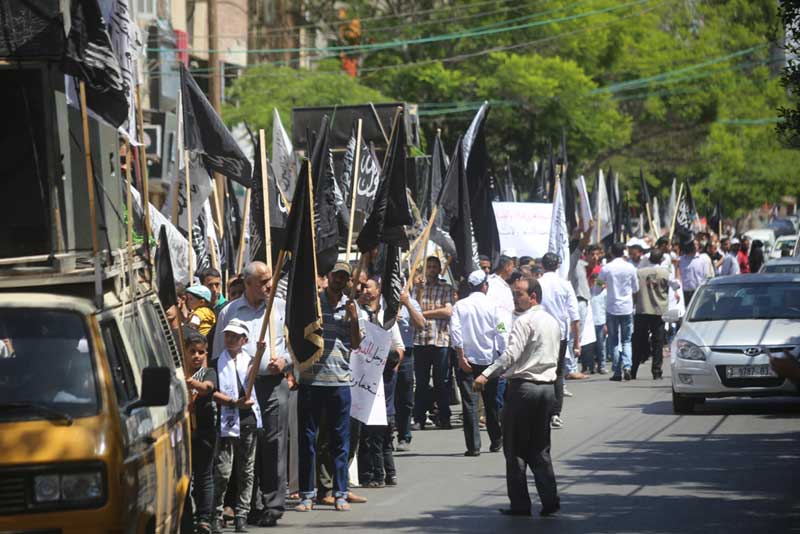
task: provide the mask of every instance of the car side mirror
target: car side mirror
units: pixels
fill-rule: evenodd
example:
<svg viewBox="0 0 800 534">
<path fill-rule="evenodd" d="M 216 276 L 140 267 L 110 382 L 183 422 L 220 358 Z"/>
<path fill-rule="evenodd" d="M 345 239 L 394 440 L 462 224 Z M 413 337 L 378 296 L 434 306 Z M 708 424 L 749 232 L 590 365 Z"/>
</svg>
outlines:
<svg viewBox="0 0 800 534">
<path fill-rule="evenodd" d="M 166 406 L 169 400 L 172 372 L 168 367 L 147 367 L 142 370 L 141 393 L 139 400 L 132 403 L 127 406 L 126 411 L 128 415 L 135 409 L 141 407 L 149 407 Z"/>
</svg>

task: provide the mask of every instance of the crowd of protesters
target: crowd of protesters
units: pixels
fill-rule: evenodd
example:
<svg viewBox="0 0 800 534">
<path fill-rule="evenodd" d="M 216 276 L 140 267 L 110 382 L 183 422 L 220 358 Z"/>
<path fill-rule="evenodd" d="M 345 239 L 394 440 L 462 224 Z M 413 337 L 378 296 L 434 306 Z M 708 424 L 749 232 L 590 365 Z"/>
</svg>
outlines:
<svg viewBox="0 0 800 534">
<path fill-rule="evenodd" d="M 693 241 L 632 239 L 626 243 L 590 244 L 592 229 L 572 235 L 567 278 L 563 277 L 561 258 L 552 252 L 535 259 L 507 250 L 494 265 L 486 256 L 459 287 L 450 282 L 440 256 L 429 256 L 415 276 L 413 289 L 400 294 L 400 310 L 391 331 L 391 346 L 383 376 L 387 426 L 366 426 L 350 416 L 350 351 L 361 343 L 364 321 L 383 325 L 385 301 L 381 294 L 381 282 L 368 263 L 362 271 L 342 261 L 318 281 L 325 347 L 311 360 L 295 367 L 284 337 L 285 291 L 279 290 L 261 348 L 258 341 L 273 274 L 263 262 L 252 262 L 222 290 L 222 275 L 213 268 L 202 271 L 196 284 L 178 288 L 179 305 L 168 313 L 183 342 L 190 367 L 187 385 L 193 397 L 193 482 L 184 523 L 185 532 L 216 533 L 231 519 L 237 532 L 245 532 L 248 525 L 275 526 L 291 502 L 298 513 L 323 505 L 342 512 L 367 499 L 350 491 L 351 485 L 376 489 L 400 484 L 393 454 L 411 450 L 414 431 L 454 428 L 451 404 L 460 402 L 466 457 L 481 455 L 481 428 L 488 432 L 490 452 L 505 451 L 511 507 L 506 514 L 531 514 L 525 479 L 527 465 L 533 469 L 545 516 L 560 509 L 550 455 L 550 431 L 565 426 L 564 398 L 573 396 L 564 383 L 611 371 L 610 381 L 635 380 L 643 363 L 650 361 L 652 379 L 662 379 L 663 352 L 669 329 L 661 317 L 672 307 L 684 308 L 700 284 L 710 277 L 758 271 L 760 243 L 700 233 Z M 252 392 L 247 392 L 248 373 L 259 347 L 264 351 Z M 357 458 L 357 477 L 352 477 L 350 467 Z"/>
</svg>

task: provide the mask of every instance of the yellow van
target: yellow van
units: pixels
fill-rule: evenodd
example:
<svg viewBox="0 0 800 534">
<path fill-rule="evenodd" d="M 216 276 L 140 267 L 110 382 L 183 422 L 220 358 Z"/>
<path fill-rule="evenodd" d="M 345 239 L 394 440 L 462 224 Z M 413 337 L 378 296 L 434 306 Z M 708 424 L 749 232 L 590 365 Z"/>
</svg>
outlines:
<svg viewBox="0 0 800 534">
<path fill-rule="evenodd" d="M 90 269 L 81 276 L 27 277 L 39 285 L 0 278 L 0 532 L 123 533 L 177 532 L 190 478 L 190 433 L 187 394 L 178 350 L 163 310 L 143 271 L 103 275 L 102 298 L 96 298 Z"/>
</svg>

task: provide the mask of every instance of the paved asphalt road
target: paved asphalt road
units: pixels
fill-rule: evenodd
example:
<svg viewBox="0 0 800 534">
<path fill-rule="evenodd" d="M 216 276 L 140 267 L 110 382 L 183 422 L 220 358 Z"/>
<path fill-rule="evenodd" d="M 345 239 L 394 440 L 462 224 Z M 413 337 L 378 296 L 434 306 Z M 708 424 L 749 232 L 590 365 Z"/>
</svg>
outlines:
<svg viewBox="0 0 800 534">
<path fill-rule="evenodd" d="M 318 532 L 470 532 L 491 533 L 522 532 L 595 533 L 769 533 L 800 532 L 800 398 L 711 400 L 692 415 L 674 416 L 671 410 L 670 380 L 653 381 L 645 370 L 635 382 L 613 383 L 600 374 L 587 380 L 567 382 L 575 396 L 565 400 L 565 428 L 553 432 L 553 456 L 562 504 L 562 514 L 552 518 L 504 517 L 496 509 L 507 506 L 502 453 L 488 454 L 488 437 L 483 433 L 484 451 L 480 458 L 463 458 L 464 444 L 462 429 L 415 432 L 412 452 L 396 454 L 400 485 L 395 488 L 354 490 L 370 499 L 368 504 L 354 505 L 352 511 L 344 514 L 323 506 L 310 513 L 287 512 L 278 529 L 288 532 L 312 529 Z M 536 512 L 540 508 L 530 473 L 529 482 Z M 250 532 L 269 532 L 265 529 L 250 528 Z"/>
</svg>

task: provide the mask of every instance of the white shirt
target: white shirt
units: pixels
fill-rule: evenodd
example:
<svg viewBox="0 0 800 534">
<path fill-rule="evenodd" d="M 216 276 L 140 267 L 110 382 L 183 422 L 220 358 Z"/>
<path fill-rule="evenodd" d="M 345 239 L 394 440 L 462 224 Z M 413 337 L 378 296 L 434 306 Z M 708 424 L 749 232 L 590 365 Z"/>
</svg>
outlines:
<svg viewBox="0 0 800 534">
<path fill-rule="evenodd" d="M 478 365 L 490 365 L 506 349 L 508 326 L 503 319 L 504 312 L 500 311 L 486 295 L 480 291 L 475 291 L 467 297 L 458 301 L 454 306 L 450 320 L 451 345 L 455 348 L 461 348 L 469 362 Z"/>
<path fill-rule="evenodd" d="M 559 276 L 557 272 L 546 272 L 538 279 L 542 292 L 542 301 L 541 305 L 544 310 L 549 313 L 558 321 L 561 331 L 561 339 L 566 340 L 568 336 L 569 327 L 572 322 L 580 320 L 578 304 L 576 295 L 571 283 Z"/>
<path fill-rule="evenodd" d="M 535 306 L 528 312 L 517 317 L 510 335 L 508 346 L 500 358 L 481 374 L 489 379 L 502 374 L 512 379 L 530 380 L 550 383 L 556 381 L 556 372 L 560 343 L 560 329 L 556 320 L 552 315 L 544 311 L 541 306 Z"/>
<path fill-rule="evenodd" d="M 709 256 L 705 254 L 695 254 L 694 256 L 682 255 L 679 260 L 679 266 L 682 283 L 684 290 L 689 291 L 694 291 L 709 278 L 713 277 L 713 266 Z"/>
<path fill-rule="evenodd" d="M 247 324 L 249 332 L 246 343 L 243 348 L 248 354 L 255 356 L 264 314 L 266 307 L 266 301 L 260 303 L 258 308 L 253 308 L 244 295 L 227 304 L 218 314 L 215 329 L 212 352 L 212 358 L 219 357 L 224 350 L 224 329 L 231 320 L 235 318 Z M 287 348 L 285 336 L 285 316 L 286 304 L 284 300 L 275 297 L 270 319 L 270 326 L 274 327 L 275 355 L 284 359 L 287 365 L 292 365 L 292 358 Z M 271 358 L 269 326 L 264 337 L 267 347 L 260 363 L 258 375 L 268 375 L 267 367 Z"/>
<path fill-rule="evenodd" d="M 405 351 L 405 345 L 397 319 L 389 331 L 391 335 L 391 349 L 397 351 Z M 382 327 L 384 319 L 384 309 L 382 304 L 377 313 L 377 324 Z M 360 308 L 359 313 L 361 320 L 369 321 L 370 313 L 366 308 Z M 362 326 L 362 331 L 365 329 Z"/>
<path fill-rule="evenodd" d="M 720 276 L 740 274 L 740 268 L 736 254 L 730 253 L 726 253 L 724 257 L 722 265 L 720 266 L 719 273 Z"/>
<path fill-rule="evenodd" d="M 639 291 L 639 283 L 636 268 L 622 258 L 616 258 L 603 267 L 598 277 L 601 281 L 605 282 L 607 286 L 607 295 L 606 310 L 608 314 L 615 315 L 630 315 L 634 312 L 633 305 L 633 294 Z"/>
<path fill-rule="evenodd" d="M 513 294 L 511 289 L 506 281 L 496 273 L 488 276 L 488 290 L 486 295 L 493 302 L 495 306 L 501 310 L 503 314 L 502 319 L 504 323 L 510 330 L 510 326 L 513 321 L 512 316 L 514 312 L 514 305 Z"/>
</svg>

